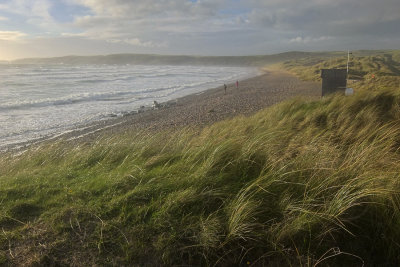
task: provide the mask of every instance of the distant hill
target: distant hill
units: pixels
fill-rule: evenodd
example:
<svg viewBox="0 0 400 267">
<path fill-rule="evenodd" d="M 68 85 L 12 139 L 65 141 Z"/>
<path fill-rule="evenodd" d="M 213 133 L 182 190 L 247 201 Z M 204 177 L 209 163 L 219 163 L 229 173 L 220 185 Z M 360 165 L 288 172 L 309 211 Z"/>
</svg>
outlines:
<svg viewBox="0 0 400 267">
<path fill-rule="evenodd" d="M 276 63 L 285 60 L 317 56 L 317 55 L 315 53 L 302 52 L 288 52 L 274 55 L 248 56 L 197 56 L 175 55 L 164 55 L 142 54 L 116 54 L 100 56 L 69 56 L 49 58 L 30 58 L 11 61 L 15 64 L 131 64 L 166 65 L 211 65 L 256 66 L 261 66 L 267 64 Z M 320 53 L 318 56 L 324 56 Z"/>
<path fill-rule="evenodd" d="M 70 56 L 47 58 L 29 58 L 10 61 L 14 64 L 134 64 L 157 65 L 210 65 L 233 66 L 264 66 L 290 60 L 294 60 L 307 58 L 312 59 L 324 59 L 344 55 L 345 52 L 301 52 L 295 51 L 269 55 L 243 56 L 198 56 L 176 55 L 135 54 L 119 54 L 92 56 Z M 361 55 L 373 55 L 383 53 L 385 51 L 358 51 L 357 53 Z"/>
</svg>

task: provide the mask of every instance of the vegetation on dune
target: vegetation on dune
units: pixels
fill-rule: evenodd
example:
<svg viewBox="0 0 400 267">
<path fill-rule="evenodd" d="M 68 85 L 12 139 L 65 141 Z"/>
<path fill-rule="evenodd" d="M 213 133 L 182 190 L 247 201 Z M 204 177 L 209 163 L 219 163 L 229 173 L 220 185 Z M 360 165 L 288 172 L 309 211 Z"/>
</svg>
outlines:
<svg viewBox="0 0 400 267">
<path fill-rule="evenodd" d="M 349 63 L 349 84 L 356 89 L 378 89 L 383 87 L 385 88 L 400 89 L 400 53 L 399 49 L 394 51 L 377 51 L 372 54 L 366 54 L 361 51 L 357 51 L 352 54 Z M 342 52 L 342 56 L 338 56 L 328 59 L 321 57 L 310 57 L 286 61 L 281 64 L 281 67 L 292 72 L 304 80 L 312 80 L 317 81 L 321 80 L 320 74 L 322 69 L 337 68 L 341 68 L 345 69 L 347 66 L 347 55 Z"/>
<path fill-rule="evenodd" d="M 74 265 L 79 266 L 102 265 L 157 266 L 185 265 L 222 266 L 343 265 L 352 266 L 371 265 L 396 266 L 400 264 L 400 122 L 400 51 L 357 51 L 350 62 L 350 79 L 357 80 L 350 85 L 358 91 L 351 97 L 335 95 L 316 101 L 296 99 L 279 104 L 249 117 L 238 117 L 201 129 L 184 129 L 159 133 L 130 131 L 122 135 L 103 136 L 92 143 L 53 142 L 34 147 L 20 155 L 11 154 L 0 156 L 0 265 Z M 318 80 L 321 68 L 345 68 L 347 58 L 330 54 L 287 61 L 280 66 L 307 80 Z"/>
<path fill-rule="evenodd" d="M 239 117 L 210 126 L 200 131 L 188 129 L 157 134 L 129 132 L 122 136 L 105 136 L 93 143 L 76 146 L 61 142 L 43 145 L 19 155 L 3 156 L 0 160 L 0 264 L 11 265 L 131 265 L 135 266 L 178 265 L 230 266 L 234 265 L 267 266 L 298 265 L 398 265 L 400 261 L 400 160 L 400 93 L 388 89 L 379 91 L 365 91 L 351 97 L 331 96 L 318 101 L 306 101 L 298 99 L 282 103 L 249 117 Z"/>
</svg>

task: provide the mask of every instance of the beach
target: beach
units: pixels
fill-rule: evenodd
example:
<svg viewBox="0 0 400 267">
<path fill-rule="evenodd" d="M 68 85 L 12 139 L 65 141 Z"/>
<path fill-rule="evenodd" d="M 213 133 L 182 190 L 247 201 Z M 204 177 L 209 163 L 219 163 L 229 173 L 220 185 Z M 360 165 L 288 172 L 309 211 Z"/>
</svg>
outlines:
<svg viewBox="0 0 400 267">
<path fill-rule="evenodd" d="M 238 81 L 238 88 L 235 81 L 227 85 L 226 94 L 222 83 L 220 86 L 163 103 L 159 103 L 159 107 L 146 107 L 122 116 L 94 122 L 74 128 L 56 135 L 49 136 L 7 147 L 7 151 L 23 151 L 33 145 L 41 144 L 48 141 L 61 140 L 75 143 L 90 142 L 101 136 L 112 134 L 120 134 L 133 130 L 146 130 L 156 132 L 176 128 L 190 127 L 199 129 L 213 123 L 239 115 L 248 116 L 260 110 L 285 100 L 298 96 L 317 99 L 321 96 L 321 86 L 319 82 L 302 81 L 290 73 L 283 71 L 275 71 L 265 70 L 262 75 Z"/>
<path fill-rule="evenodd" d="M 159 103 L 160 107 L 152 109 L 147 109 L 120 117 L 93 123 L 81 128 L 72 130 L 69 132 L 57 137 L 69 141 L 90 141 L 103 134 L 117 134 L 132 130 L 143 130 L 158 131 L 172 128 L 193 127 L 201 128 L 221 120 L 228 119 L 238 115 L 248 116 L 262 109 L 291 98 L 298 96 L 318 99 L 321 95 L 321 84 L 316 82 L 302 81 L 288 72 L 280 71 L 266 71 L 264 74 L 251 78 L 239 81 L 238 89 L 235 82 L 227 85 L 226 95 L 223 84 L 219 87 L 206 90 L 202 92 L 190 95 L 165 103 Z"/>
<path fill-rule="evenodd" d="M 398 118 L 398 93 L 389 90 L 360 92 L 352 97 L 331 96 L 321 99 L 319 83 L 300 81 L 289 73 L 272 71 L 253 78 L 240 80 L 237 89 L 234 79 L 224 91 L 224 85 L 164 103 L 152 110 L 143 107 L 142 112 L 87 125 L 28 148 L 26 153 L 16 153 L 0 161 L 4 216 L 0 220 L 0 226 L 4 228 L 3 261 L 12 265 L 45 265 L 49 263 L 82 266 L 110 264 L 109 259 L 116 259 L 111 264 L 150 266 L 193 265 L 200 266 L 210 262 L 230 266 L 242 265 L 244 259 L 255 266 L 286 262 L 299 263 L 296 248 L 307 242 L 304 259 L 314 261 L 333 246 L 341 247 L 368 262 L 376 262 L 360 249 L 370 241 L 370 232 L 377 231 L 375 225 L 383 225 L 389 236 L 396 236 L 397 226 L 386 220 L 385 214 L 392 214 L 397 207 L 385 205 L 396 197 L 393 187 L 396 182 L 399 167 L 392 162 L 398 155 L 396 136 L 400 131 L 392 127 Z M 362 239 L 346 234 L 348 229 L 337 228 L 337 220 L 329 220 L 332 215 Z M 378 255 L 385 262 L 395 262 L 382 250 Z M 308 254 L 313 244 L 317 244 L 316 254 Z M 297 96 L 294 100 L 268 108 L 272 105 Z M 357 217 L 360 207 L 366 211 L 363 217 Z M 332 239 L 326 240 L 326 231 L 332 232 Z M 277 240 L 278 248 L 271 246 L 270 240 Z M 280 248 L 286 246 L 291 249 L 282 254 Z M 376 242 L 387 234 L 379 232 Z M 293 234 L 298 237 L 291 248 Z M 352 249 L 345 245 L 356 241 Z M 383 174 L 378 179 L 370 173 Z M 236 256 L 241 251 L 249 254 Z M 274 256 L 264 258 L 267 252 Z"/>
</svg>

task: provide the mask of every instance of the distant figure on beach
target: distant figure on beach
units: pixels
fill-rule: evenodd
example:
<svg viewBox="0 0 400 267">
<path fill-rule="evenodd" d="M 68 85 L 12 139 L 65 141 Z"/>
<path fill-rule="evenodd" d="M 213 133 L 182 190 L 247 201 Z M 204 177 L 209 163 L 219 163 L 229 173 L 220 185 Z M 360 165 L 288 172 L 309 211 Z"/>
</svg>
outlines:
<svg viewBox="0 0 400 267">
<path fill-rule="evenodd" d="M 224 84 L 224 92 L 226 95 L 227 86 L 228 85 Z"/>
<path fill-rule="evenodd" d="M 154 107 L 156 109 L 160 108 L 161 106 L 158 102 L 154 100 L 153 108 Z"/>
<path fill-rule="evenodd" d="M 236 83 L 236 87 L 238 90 L 239 83 L 237 79 Z"/>
</svg>

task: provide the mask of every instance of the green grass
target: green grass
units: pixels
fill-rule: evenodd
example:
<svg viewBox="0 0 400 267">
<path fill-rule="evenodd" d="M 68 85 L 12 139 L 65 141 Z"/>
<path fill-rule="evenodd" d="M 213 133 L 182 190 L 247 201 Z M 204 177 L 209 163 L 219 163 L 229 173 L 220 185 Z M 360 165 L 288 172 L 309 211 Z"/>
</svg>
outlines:
<svg viewBox="0 0 400 267">
<path fill-rule="evenodd" d="M 400 89 L 400 50 L 396 50 L 392 51 L 371 51 L 371 53 L 367 53 L 362 51 L 355 51 L 351 56 L 349 64 L 349 85 L 357 90 L 361 89 L 378 90 L 381 88 L 385 88 Z M 347 63 L 347 53 L 342 52 L 342 56 L 338 55 L 327 59 L 326 57 L 307 57 L 283 62 L 278 66 L 293 73 L 301 79 L 306 80 L 320 81 L 321 79 L 320 75 L 321 69 L 330 68 L 339 68 L 346 69 Z"/>
<path fill-rule="evenodd" d="M 249 117 L 239 117 L 210 126 L 200 131 L 188 129 L 160 133 L 132 132 L 117 136 L 105 136 L 90 144 L 73 145 L 61 142 L 44 144 L 19 155 L 7 155 L 0 158 L 0 264 L 9 265 L 128 265 L 132 266 L 183 265 L 225 266 L 240 265 L 270 266 L 301 265 L 400 265 L 400 237 L 400 92 L 388 89 L 377 91 L 363 91 L 352 97 L 332 96 L 313 102 L 297 99 L 279 104 Z"/>
</svg>

